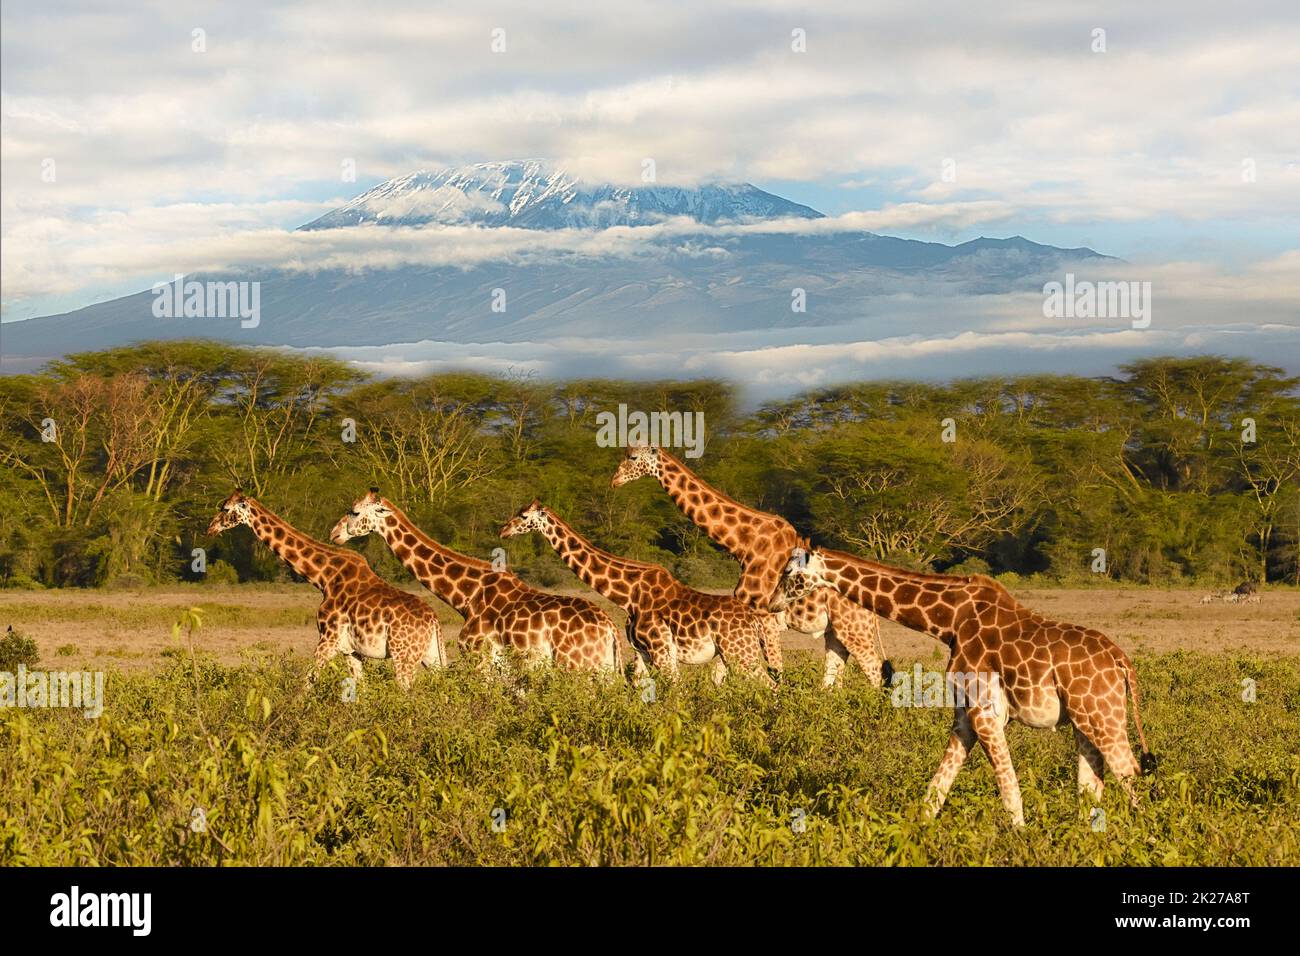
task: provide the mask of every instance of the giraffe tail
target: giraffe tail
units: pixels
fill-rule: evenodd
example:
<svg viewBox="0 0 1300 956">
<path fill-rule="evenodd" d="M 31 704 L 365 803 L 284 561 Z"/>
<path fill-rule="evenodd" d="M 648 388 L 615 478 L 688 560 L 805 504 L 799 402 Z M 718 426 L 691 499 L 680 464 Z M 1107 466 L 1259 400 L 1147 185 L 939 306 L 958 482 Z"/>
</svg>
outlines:
<svg viewBox="0 0 1300 956">
<path fill-rule="evenodd" d="M 1132 698 L 1134 722 L 1136 727 L 1139 743 L 1141 747 L 1140 770 L 1143 775 L 1155 774 L 1158 762 L 1156 757 L 1150 750 L 1146 742 L 1140 711 L 1140 697 L 1138 687 L 1136 671 L 1130 659 L 1122 651 L 1117 648 L 1116 653 L 1117 660 L 1124 670 L 1129 692 Z"/>
</svg>

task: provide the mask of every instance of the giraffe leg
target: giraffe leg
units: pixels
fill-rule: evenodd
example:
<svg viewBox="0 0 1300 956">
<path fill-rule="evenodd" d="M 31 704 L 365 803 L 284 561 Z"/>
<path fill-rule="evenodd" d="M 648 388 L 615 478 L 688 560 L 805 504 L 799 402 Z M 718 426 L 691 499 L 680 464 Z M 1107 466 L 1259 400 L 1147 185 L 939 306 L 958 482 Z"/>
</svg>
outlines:
<svg viewBox="0 0 1300 956">
<path fill-rule="evenodd" d="M 435 620 L 432 627 L 428 631 L 428 638 L 421 662 L 425 666 L 431 669 L 437 669 L 446 667 L 447 661 L 444 641 L 441 628 Z"/>
<path fill-rule="evenodd" d="M 767 668 L 771 672 L 779 675 L 783 673 L 783 657 L 782 634 L 784 627 L 781 619 L 777 617 L 771 617 L 758 623 L 757 628 L 760 635 L 760 641 Z"/>
<path fill-rule="evenodd" d="M 309 687 L 313 685 L 323 667 L 340 652 L 343 635 L 343 624 L 341 615 L 323 608 L 318 615 L 318 629 L 320 636 L 314 654 L 313 667 L 309 670 L 306 682 Z"/>
<path fill-rule="evenodd" d="M 624 634 L 633 652 L 633 680 L 639 680 L 645 677 L 649 670 L 649 657 L 644 640 L 638 633 L 635 615 L 629 615 L 625 628 Z"/>
<path fill-rule="evenodd" d="M 1005 734 L 1005 721 L 999 712 L 1001 708 L 978 709 L 971 713 L 971 721 L 978 740 L 993 766 L 998 789 L 1005 809 L 1011 814 L 1014 825 L 1024 826 L 1023 804 L 1017 776 L 1013 767 Z"/>
<path fill-rule="evenodd" d="M 404 653 L 394 658 L 394 663 L 396 682 L 403 691 L 409 691 L 413 684 L 416 673 L 420 664 L 420 658 L 411 653 Z"/>
<path fill-rule="evenodd" d="M 1101 799 L 1104 787 L 1103 778 L 1104 766 L 1102 754 L 1080 729 L 1075 726 L 1074 734 L 1078 751 L 1078 789 L 1081 794 L 1090 794 L 1095 801 Z"/>
<path fill-rule="evenodd" d="M 873 687 L 879 688 L 885 683 L 886 673 L 879 641 L 879 626 L 875 616 L 865 611 L 869 625 L 859 628 L 850 628 L 848 633 L 841 635 L 838 627 L 832 624 L 838 638 L 852 656 L 853 660 L 865 674 Z"/>
<path fill-rule="evenodd" d="M 1109 689 L 1096 698 L 1075 699 L 1068 702 L 1071 715 L 1077 730 L 1100 756 L 1097 773 L 1101 775 L 1101 761 L 1113 773 L 1134 806 L 1139 801 L 1131 779 L 1139 773 L 1140 765 L 1134 754 L 1127 734 L 1125 684 L 1121 678 L 1114 681 Z"/>
<path fill-rule="evenodd" d="M 711 667 L 711 674 L 713 682 L 716 686 L 721 686 L 724 681 L 727 674 L 727 666 L 721 655 L 714 657 Z"/>
<path fill-rule="evenodd" d="M 825 653 L 824 668 L 822 684 L 823 689 L 830 689 L 838 686 L 842 683 L 843 670 L 849 656 L 848 650 L 829 628 L 823 632 L 823 640 Z"/>
<path fill-rule="evenodd" d="M 677 673 L 677 646 L 670 628 L 663 621 L 649 621 L 644 624 L 647 634 L 648 648 L 651 664 L 667 676 L 675 677 Z"/>
<path fill-rule="evenodd" d="M 763 636 L 759 627 L 734 620 L 720 622 L 714 633 L 718 657 L 723 666 L 723 673 L 728 666 L 733 666 L 746 676 L 763 681 L 770 689 L 778 686 L 765 666 L 765 659 L 762 646 Z M 715 681 L 719 664 L 715 663 Z"/>
<path fill-rule="evenodd" d="M 633 670 L 634 678 L 639 680 L 649 674 L 648 653 L 642 648 L 638 647 L 634 647 L 634 655 Z"/>
<path fill-rule="evenodd" d="M 925 803 L 926 812 L 929 817 L 935 817 L 942 807 L 954 781 L 975 743 L 976 737 L 967 709 L 963 707 L 955 709 L 952 734 L 940 764 L 928 787 Z"/>
<path fill-rule="evenodd" d="M 835 592 L 825 594 L 827 644 L 832 637 L 845 650 L 855 665 L 861 669 L 873 686 L 878 688 L 889 683 L 893 668 L 886 668 L 879 633 L 879 621 L 874 613 L 852 602 Z"/>
<path fill-rule="evenodd" d="M 1096 747 L 1128 797 L 1131 804 L 1136 807 L 1138 803 L 1137 793 L 1133 785 L 1133 779 L 1139 772 L 1139 763 L 1133 752 L 1125 727 L 1122 723 L 1109 723 L 1100 732 Z M 1120 714 L 1124 715 L 1124 710 L 1120 709 Z"/>
</svg>

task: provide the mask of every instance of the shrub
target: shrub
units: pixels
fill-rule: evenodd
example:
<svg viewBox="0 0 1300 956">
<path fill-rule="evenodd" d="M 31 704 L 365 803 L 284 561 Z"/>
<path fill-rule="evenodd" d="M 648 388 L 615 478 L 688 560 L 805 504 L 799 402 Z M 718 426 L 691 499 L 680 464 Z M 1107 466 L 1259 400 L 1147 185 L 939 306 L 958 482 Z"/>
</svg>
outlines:
<svg viewBox="0 0 1300 956">
<path fill-rule="evenodd" d="M 0 639 L 0 671 L 15 672 L 20 664 L 29 669 L 35 668 L 39 659 L 38 649 L 34 640 L 10 628 Z"/>
<path fill-rule="evenodd" d="M 984 560 L 976 556 L 970 556 L 958 564 L 946 569 L 943 573 L 954 575 L 978 575 L 991 576 L 992 572 L 989 564 Z"/>
<path fill-rule="evenodd" d="M 208 564 L 202 581 L 207 584 L 222 585 L 231 585 L 239 583 L 239 574 L 233 565 L 220 558 Z"/>
<path fill-rule="evenodd" d="M 731 588 L 735 586 L 738 575 L 737 563 L 725 554 L 693 553 L 683 555 L 671 564 L 671 570 L 675 577 L 697 588 Z"/>
<path fill-rule="evenodd" d="M 793 663 L 778 696 L 740 679 L 714 687 L 705 668 L 685 669 L 676 680 L 660 679 L 652 702 L 636 688 L 570 673 L 522 670 L 510 682 L 488 682 L 469 665 L 421 675 L 409 695 L 395 688 L 389 665 L 366 664 L 367 678 L 354 701 L 340 699 L 343 666 L 332 666 L 303 697 L 304 661 L 287 658 L 224 668 L 178 647 L 158 673 L 109 674 L 104 715 L 92 722 L 59 710 L 0 710 L 0 865 L 697 865 L 1295 865 L 1300 859 L 1300 760 L 1293 743 L 1300 731 L 1300 659 L 1180 653 L 1137 657 L 1147 738 L 1162 761 L 1159 775 L 1136 781 L 1141 799 L 1135 810 L 1110 779 L 1103 799 L 1107 830 L 1094 833 L 1075 785 L 1075 753 L 1071 737 L 1014 725 L 1008 730 L 1029 824 L 1022 832 L 1008 826 L 987 760 L 978 751 L 959 775 L 944 812 L 932 823 L 921 819 L 920 801 L 948 738 L 951 712 L 943 708 L 896 710 L 884 694 L 853 673 L 833 695 L 819 691 L 819 669 L 811 659 Z M 1259 682 L 1258 701 L 1237 704 L 1245 676 Z M 190 829 L 198 809 L 207 829 Z"/>
<path fill-rule="evenodd" d="M 43 590 L 44 586 L 41 582 L 23 572 L 16 571 L 0 579 L 0 587 L 18 589 Z"/>
</svg>

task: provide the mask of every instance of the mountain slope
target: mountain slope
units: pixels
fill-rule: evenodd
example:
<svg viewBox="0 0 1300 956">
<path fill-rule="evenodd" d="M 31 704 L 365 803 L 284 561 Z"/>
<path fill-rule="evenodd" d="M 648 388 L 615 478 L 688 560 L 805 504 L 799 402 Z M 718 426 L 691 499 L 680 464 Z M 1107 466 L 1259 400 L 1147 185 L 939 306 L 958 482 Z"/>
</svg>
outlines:
<svg viewBox="0 0 1300 956">
<path fill-rule="evenodd" d="M 1066 264 L 1108 259 L 1088 249 L 1064 250 L 1023 240 L 982 238 L 953 246 L 866 233 L 709 232 L 713 223 L 823 217 L 821 213 L 746 184 L 674 188 L 582 184 L 538 161 L 485 164 L 395 178 L 301 228 L 345 229 L 360 223 L 437 227 L 452 222 L 546 230 L 647 224 L 669 215 L 700 222 L 700 233 L 665 235 L 650 230 L 633 254 L 533 255 L 523 262 L 498 261 L 462 266 L 412 266 L 364 271 L 341 269 L 187 276 L 197 281 L 237 279 L 260 282 L 260 316 L 256 327 L 243 328 L 237 318 L 155 318 L 152 292 L 146 291 L 65 313 L 0 326 L 0 345 L 7 356 L 55 357 L 69 351 L 110 347 L 142 339 L 210 337 L 249 344 L 304 346 L 382 345 L 429 340 L 459 343 L 524 342 L 580 337 L 610 340 L 613 347 L 626 331 L 642 336 L 781 329 L 870 322 L 877 296 L 957 295 L 1040 290 L 1045 279 L 1059 277 Z M 790 308 L 794 289 L 804 289 L 808 304 L 802 313 Z M 497 289 L 506 291 L 505 310 L 493 309 Z"/>
<path fill-rule="evenodd" d="M 573 336 L 618 338 L 625 331 L 662 334 L 726 332 L 847 323 L 872 315 L 872 299 L 882 295 L 963 294 L 1041 289 L 1043 281 L 1079 259 L 1104 260 L 1093 252 L 1078 256 L 1033 243 L 1024 248 L 957 247 L 864 234 L 823 236 L 746 236 L 726 241 L 722 254 L 700 255 L 687 243 L 665 244 L 652 255 L 519 265 L 487 264 L 467 269 L 416 267 L 368 271 L 275 272 L 244 277 L 261 282 L 261 320 L 257 328 L 243 329 L 235 319 L 156 319 L 151 312 L 153 297 L 148 291 L 61 315 L 4 325 L 4 349 L 11 354 L 53 356 L 70 350 L 106 347 L 140 339 L 208 336 L 246 343 L 305 346 L 390 344 L 428 339 L 465 343 L 536 341 Z M 806 289 L 807 313 L 791 312 L 791 290 Z M 493 291 L 506 289 L 506 311 L 492 311 Z"/>
</svg>

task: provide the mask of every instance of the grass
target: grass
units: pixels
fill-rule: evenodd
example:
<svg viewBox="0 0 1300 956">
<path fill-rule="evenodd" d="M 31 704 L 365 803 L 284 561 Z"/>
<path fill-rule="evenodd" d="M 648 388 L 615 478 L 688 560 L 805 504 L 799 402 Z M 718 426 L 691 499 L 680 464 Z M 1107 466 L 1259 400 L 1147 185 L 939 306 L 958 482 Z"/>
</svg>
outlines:
<svg viewBox="0 0 1300 956">
<path fill-rule="evenodd" d="M 82 623 L 127 628 L 169 628 L 180 612 L 193 603 L 180 598 L 173 603 L 108 603 L 60 604 L 44 602 L 13 602 L 3 605 L 8 616 L 26 623 Z M 236 603 L 202 602 L 206 623 L 217 626 L 260 628 L 283 627 L 304 627 L 314 630 L 316 626 L 316 605 L 250 606 Z M 448 608 L 437 606 L 443 624 L 458 623 L 461 619 Z"/>
<path fill-rule="evenodd" d="M 0 710 L 0 864 L 489 864 L 1296 865 L 1300 860 L 1300 659 L 1179 653 L 1138 658 L 1148 738 L 1162 762 L 1159 776 L 1141 780 L 1142 804 L 1134 811 L 1113 785 L 1106 788 L 1106 830 L 1096 833 L 1087 821 L 1091 805 L 1075 794 L 1072 736 L 1013 725 L 1008 734 L 1024 794 L 1028 827 L 1009 827 L 984 756 L 972 756 L 938 821 L 922 820 L 918 803 L 947 739 L 950 711 L 897 708 L 857 675 L 834 695 L 820 692 L 813 661 L 794 664 L 776 696 L 740 680 L 715 689 L 701 670 L 659 685 L 651 703 L 635 687 L 603 685 L 590 677 L 546 671 L 522 675 L 518 690 L 485 681 L 468 665 L 422 675 L 409 697 L 395 688 L 388 665 L 370 665 L 356 702 L 342 700 L 340 667 L 305 692 L 305 662 L 288 657 L 227 668 L 178 650 L 161 672 L 108 675 L 105 714 L 95 722 L 67 710 Z M 1256 702 L 1242 700 L 1243 679 L 1255 680 Z"/>
</svg>

